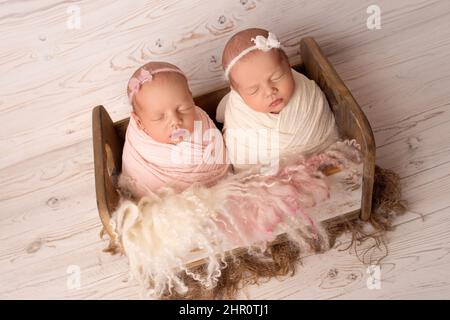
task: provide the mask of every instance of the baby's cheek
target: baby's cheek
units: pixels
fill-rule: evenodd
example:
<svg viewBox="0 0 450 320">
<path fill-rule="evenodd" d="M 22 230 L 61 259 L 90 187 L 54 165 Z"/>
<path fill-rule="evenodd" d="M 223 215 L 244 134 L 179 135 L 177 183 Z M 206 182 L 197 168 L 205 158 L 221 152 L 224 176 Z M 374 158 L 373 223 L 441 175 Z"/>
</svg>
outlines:
<svg viewBox="0 0 450 320">
<path fill-rule="evenodd" d="M 194 131 L 194 127 L 195 121 L 197 121 L 201 122 L 201 120 L 199 119 L 196 120 L 195 117 L 195 115 L 190 115 L 184 119 L 184 125 L 185 129 L 189 130 L 192 133 Z"/>
<path fill-rule="evenodd" d="M 153 139 L 159 142 L 164 143 L 168 143 L 170 142 L 169 133 L 165 130 L 161 128 L 155 128 L 150 134 Z"/>
<path fill-rule="evenodd" d="M 268 112 L 268 103 L 265 99 L 257 97 L 251 97 L 249 103 L 246 103 L 253 109 L 258 112 Z"/>
<path fill-rule="evenodd" d="M 294 92 L 295 88 L 295 82 L 292 76 L 291 76 L 287 79 L 286 88 L 286 98 L 289 99 L 291 98 Z"/>
</svg>

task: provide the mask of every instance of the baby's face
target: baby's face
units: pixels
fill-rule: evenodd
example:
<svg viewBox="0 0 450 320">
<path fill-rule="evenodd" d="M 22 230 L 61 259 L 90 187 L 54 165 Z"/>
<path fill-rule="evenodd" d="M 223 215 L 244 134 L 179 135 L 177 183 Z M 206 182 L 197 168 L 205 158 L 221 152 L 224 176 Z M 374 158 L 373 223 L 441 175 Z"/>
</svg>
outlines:
<svg viewBox="0 0 450 320">
<path fill-rule="evenodd" d="M 243 99 L 246 104 L 256 111 L 261 112 L 279 113 L 287 104 L 292 96 L 295 88 L 295 84 L 289 64 L 276 49 L 266 52 L 254 50 L 246 60 L 245 57 L 234 66 L 230 74 L 232 78 L 233 87 Z"/>
<path fill-rule="evenodd" d="M 142 129 L 155 140 L 161 143 L 176 144 L 182 140 L 175 138 L 171 135 L 181 129 L 185 129 L 192 133 L 194 128 L 194 122 L 196 119 L 195 105 L 186 80 L 183 76 L 175 73 L 158 74 L 151 82 L 145 82 L 135 96 L 135 104 L 137 112 L 132 114 L 141 129 Z"/>
</svg>

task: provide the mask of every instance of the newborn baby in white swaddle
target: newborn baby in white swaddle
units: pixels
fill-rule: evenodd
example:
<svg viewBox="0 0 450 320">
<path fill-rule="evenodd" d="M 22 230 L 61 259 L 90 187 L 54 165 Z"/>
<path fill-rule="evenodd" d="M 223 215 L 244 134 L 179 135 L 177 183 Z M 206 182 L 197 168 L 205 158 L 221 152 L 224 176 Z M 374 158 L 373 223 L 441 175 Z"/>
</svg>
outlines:
<svg viewBox="0 0 450 320">
<path fill-rule="evenodd" d="M 222 61 L 226 76 L 230 83 L 231 92 L 222 99 L 217 109 L 217 121 L 224 123 L 224 135 L 229 157 L 236 171 L 241 171 L 255 164 L 272 164 L 279 159 L 288 158 L 289 153 L 306 155 L 322 151 L 338 139 L 338 133 L 333 114 L 323 93 L 316 83 L 291 68 L 286 54 L 280 47 L 280 43 L 273 34 L 261 29 L 253 29 L 242 30 L 234 35 L 225 46 Z"/>
</svg>

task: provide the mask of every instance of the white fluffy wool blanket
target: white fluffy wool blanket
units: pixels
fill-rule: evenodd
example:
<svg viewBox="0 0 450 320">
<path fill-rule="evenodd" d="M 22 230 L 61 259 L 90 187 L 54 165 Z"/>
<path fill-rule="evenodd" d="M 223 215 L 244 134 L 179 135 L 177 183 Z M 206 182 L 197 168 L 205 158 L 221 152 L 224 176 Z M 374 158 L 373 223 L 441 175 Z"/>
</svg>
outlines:
<svg viewBox="0 0 450 320">
<path fill-rule="evenodd" d="M 226 267 L 224 260 L 225 251 L 230 248 L 247 247 L 257 256 L 266 248 L 267 243 L 275 239 L 276 235 L 284 233 L 302 249 L 309 249 L 308 240 L 324 240 L 326 246 L 326 231 L 307 213 L 307 209 L 329 197 L 329 189 L 325 178 L 320 169 L 328 165 L 345 167 L 350 163 L 356 163 L 360 161 L 358 149 L 354 147 L 354 143 L 346 141 L 336 143 L 322 153 L 307 158 L 301 157 L 291 161 L 289 165 L 279 167 L 274 174 L 261 174 L 259 170 L 253 169 L 227 178 L 210 188 L 195 184 L 179 194 L 170 189 L 164 189 L 157 193 L 144 197 L 137 203 L 125 199 L 115 212 L 111 221 L 116 234 L 117 243 L 129 259 L 130 273 L 143 287 L 146 293 L 157 297 L 168 291 L 175 290 L 181 294 L 188 290 L 180 275 L 180 270 L 198 281 L 206 288 L 214 287 L 221 275 L 221 270 Z M 207 268 L 206 274 L 197 274 L 190 271 L 187 264 L 194 250 L 203 250 Z"/>
</svg>

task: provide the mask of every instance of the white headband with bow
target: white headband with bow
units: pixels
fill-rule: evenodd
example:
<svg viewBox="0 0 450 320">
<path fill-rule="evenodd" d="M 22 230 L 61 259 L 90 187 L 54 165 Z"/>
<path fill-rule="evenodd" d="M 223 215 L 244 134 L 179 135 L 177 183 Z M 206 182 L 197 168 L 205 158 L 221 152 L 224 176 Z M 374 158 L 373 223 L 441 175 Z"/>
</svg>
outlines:
<svg viewBox="0 0 450 320">
<path fill-rule="evenodd" d="M 226 79 L 229 79 L 229 75 L 231 68 L 235 65 L 237 61 L 250 52 L 257 49 L 266 52 L 274 48 L 280 48 L 281 45 L 277 38 L 273 33 L 269 32 L 267 39 L 263 36 L 259 35 L 251 39 L 251 41 L 256 44 L 244 50 L 238 55 L 234 58 L 231 61 L 228 65 L 225 70 L 225 75 Z"/>
</svg>

